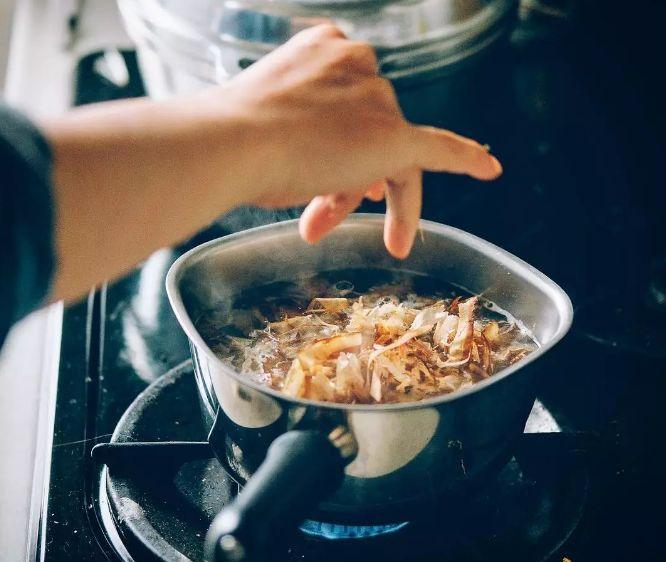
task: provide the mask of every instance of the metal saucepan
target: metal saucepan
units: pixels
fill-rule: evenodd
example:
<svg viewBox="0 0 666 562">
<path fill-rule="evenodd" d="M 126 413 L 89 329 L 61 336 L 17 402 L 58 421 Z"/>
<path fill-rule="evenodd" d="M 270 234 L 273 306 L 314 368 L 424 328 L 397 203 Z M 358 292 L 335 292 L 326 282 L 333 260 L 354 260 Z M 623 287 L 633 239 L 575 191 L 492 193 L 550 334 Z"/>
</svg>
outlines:
<svg viewBox="0 0 666 562">
<path fill-rule="evenodd" d="M 206 416 L 211 422 L 210 441 L 220 459 L 245 486 L 233 504 L 221 512 L 209 532 L 209 555 L 217 559 L 232 560 L 259 559 L 278 530 L 294 527 L 308 516 L 327 522 L 372 523 L 405 521 L 412 510 L 421 508 L 438 495 L 457 489 L 499 468 L 509 459 L 512 442 L 521 435 L 535 397 L 533 376 L 540 357 L 563 337 L 571 325 L 573 313 L 569 298 L 558 285 L 520 259 L 487 242 L 454 228 L 426 221 L 421 222 L 422 234 L 406 261 L 394 260 L 385 250 L 382 237 L 383 215 L 353 215 L 317 246 L 306 245 L 299 237 L 296 220 L 253 229 L 206 243 L 184 254 L 172 267 L 167 276 L 167 292 L 176 317 L 189 338 L 195 371 Z M 211 350 L 194 326 L 201 314 L 213 308 L 229 307 L 235 296 L 247 288 L 329 270 L 367 267 L 405 270 L 430 275 L 482 295 L 521 320 L 539 340 L 540 348 L 500 373 L 464 391 L 414 403 L 378 405 L 346 405 L 291 398 L 256 383 L 226 365 Z"/>
</svg>

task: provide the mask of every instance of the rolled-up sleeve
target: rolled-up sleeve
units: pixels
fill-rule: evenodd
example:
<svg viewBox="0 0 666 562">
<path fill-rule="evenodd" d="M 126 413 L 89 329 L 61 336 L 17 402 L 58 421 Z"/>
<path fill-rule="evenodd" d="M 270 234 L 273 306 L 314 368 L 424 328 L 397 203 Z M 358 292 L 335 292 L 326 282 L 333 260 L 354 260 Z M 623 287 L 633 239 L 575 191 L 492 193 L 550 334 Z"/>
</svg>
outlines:
<svg viewBox="0 0 666 562">
<path fill-rule="evenodd" d="M 0 285 L 0 347 L 12 324 L 43 303 L 49 287 L 54 265 L 53 224 L 53 210 L 51 188 L 51 153 L 47 142 L 36 127 L 26 118 L 0 104 L 0 234 L 1 260 Z"/>
</svg>

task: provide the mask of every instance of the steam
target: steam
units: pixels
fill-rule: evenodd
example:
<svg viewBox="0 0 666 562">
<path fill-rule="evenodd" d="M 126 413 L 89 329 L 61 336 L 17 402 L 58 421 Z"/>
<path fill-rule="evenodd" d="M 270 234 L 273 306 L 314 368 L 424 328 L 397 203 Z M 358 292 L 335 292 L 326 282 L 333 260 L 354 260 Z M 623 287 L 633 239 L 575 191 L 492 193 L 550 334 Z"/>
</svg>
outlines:
<svg viewBox="0 0 666 562">
<path fill-rule="evenodd" d="M 294 219 L 298 218 L 302 212 L 302 208 L 274 209 L 266 209 L 254 207 L 240 207 L 219 218 L 217 222 L 219 226 L 231 232 L 236 232 L 256 227 Z"/>
<path fill-rule="evenodd" d="M 255 207 L 240 207 L 219 218 L 217 222 L 221 228 L 231 232 L 237 232 L 256 227 L 296 219 L 300 217 L 304 207 L 281 209 L 267 209 Z M 276 268 L 272 277 L 266 275 L 271 271 L 270 267 L 262 267 L 263 280 L 262 285 L 287 280 L 302 284 L 322 269 L 317 263 L 311 267 L 303 269 L 290 266 L 288 275 L 280 268 Z M 270 241 L 271 247 L 274 256 L 285 256 L 274 263 L 292 264 L 294 259 L 293 242 L 279 242 L 274 239 Z M 357 254 L 353 248 L 356 241 L 352 239 L 345 242 L 339 241 L 335 249 L 342 253 Z M 321 259 L 322 263 L 327 261 L 326 256 L 322 254 Z"/>
</svg>

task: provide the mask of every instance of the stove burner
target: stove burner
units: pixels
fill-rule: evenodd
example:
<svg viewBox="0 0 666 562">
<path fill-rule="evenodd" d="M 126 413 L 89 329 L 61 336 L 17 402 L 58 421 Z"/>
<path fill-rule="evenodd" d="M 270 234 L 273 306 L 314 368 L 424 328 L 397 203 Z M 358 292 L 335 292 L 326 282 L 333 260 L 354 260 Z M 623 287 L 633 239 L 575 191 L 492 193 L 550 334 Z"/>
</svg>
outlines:
<svg viewBox="0 0 666 562">
<path fill-rule="evenodd" d="M 437 501 L 407 522 L 385 525 L 352 526 L 306 521 L 290 539 L 288 546 L 275 549 L 271 561 L 325 562 L 342 559 L 349 562 L 381 558 L 384 562 L 413 561 L 469 561 L 510 559 L 514 562 L 532 562 L 549 559 L 569 537 L 580 521 L 587 496 L 588 470 L 574 451 L 584 446 L 574 434 L 558 433 L 557 421 L 542 404 L 537 403 L 523 437 L 512 460 L 497 476 L 463 497 Z M 197 562 L 203 559 L 203 539 L 212 519 L 238 492 L 239 487 L 216 459 L 193 455 L 188 463 L 174 453 L 174 458 L 162 457 L 160 462 L 148 462 L 149 457 L 134 456 L 134 468 L 128 470 L 117 464 L 103 471 L 100 486 L 99 508 L 107 536 L 122 560 L 177 560 L 181 562 Z M 191 364 L 187 362 L 167 373 L 137 397 L 119 422 L 112 439 L 114 443 L 175 441 L 203 442 L 206 436 L 198 406 L 198 397 Z"/>
<path fill-rule="evenodd" d="M 339 540 L 362 539 L 372 538 L 390 534 L 399 531 L 407 526 L 410 522 L 405 522 L 387 525 L 366 525 L 357 526 L 343 525 L 306 520 L 300 527 L 300 531 L 307 535 L 318 538 L 329 540 Z"/>
</svg>

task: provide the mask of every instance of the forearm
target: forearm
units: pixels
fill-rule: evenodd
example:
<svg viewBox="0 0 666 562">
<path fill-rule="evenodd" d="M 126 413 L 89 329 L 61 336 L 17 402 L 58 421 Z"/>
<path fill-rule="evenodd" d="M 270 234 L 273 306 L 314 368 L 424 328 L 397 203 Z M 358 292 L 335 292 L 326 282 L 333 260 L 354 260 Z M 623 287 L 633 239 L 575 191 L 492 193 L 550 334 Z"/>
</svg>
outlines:
<svg viewBox="0 0 666 562">
<path fill-rule="evenodd" d="M 58 265 L 51 298 L 69 300 L 78 297 L 100 280 L 114 277 L 127 270 L 156 249 L 183 239 L 227 210 L 251 198 L 256 181 L 251 175 L 253 167 L 247 165 L 247 155 L 253 152 L 252 128 L 234 113 L 211 110 L 211 102 L 199 104 L 194 97 L 191 103 L 157 103 L 146 100 L 137 100 L 81 109 L 43 127 L 54 152 L 55 231 Z"/>
</svg>

